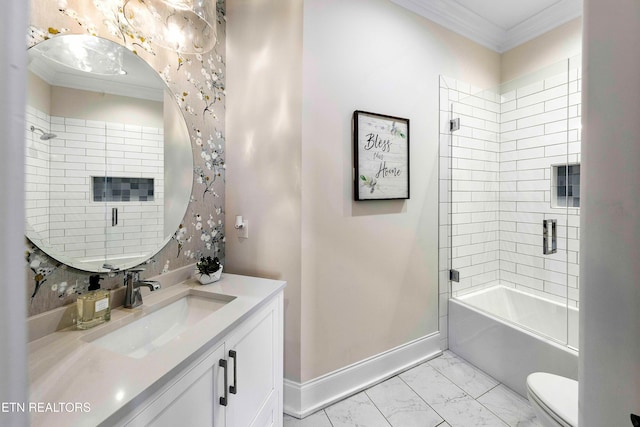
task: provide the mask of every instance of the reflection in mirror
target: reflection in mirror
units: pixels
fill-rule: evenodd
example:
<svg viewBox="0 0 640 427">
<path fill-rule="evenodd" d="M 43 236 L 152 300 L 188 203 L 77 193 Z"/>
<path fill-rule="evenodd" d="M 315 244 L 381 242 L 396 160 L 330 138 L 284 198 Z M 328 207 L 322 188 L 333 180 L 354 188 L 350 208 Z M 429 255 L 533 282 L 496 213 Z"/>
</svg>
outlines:
<svg viewBox="0 0 640 427">
<path fill-rule="evenodd" d="M 146 62 L 124 47 L 105 39 L 80 35 L 63 35 L 42 42 L 29 50 L 29 62 L 26 125 L 26 234 L 31 241 L 50 256 L 72 267 L 91 272 L 105 271 L 104 264 L 123 269 L 140 264 L 162 249 L 178 228 L 188 206 L 193 178 L 193 161 L 188 131 L 180 110 L 161 78 Z M 106 57 L 119 59 L 106 64 L 99 62 Z"/>
</svg>

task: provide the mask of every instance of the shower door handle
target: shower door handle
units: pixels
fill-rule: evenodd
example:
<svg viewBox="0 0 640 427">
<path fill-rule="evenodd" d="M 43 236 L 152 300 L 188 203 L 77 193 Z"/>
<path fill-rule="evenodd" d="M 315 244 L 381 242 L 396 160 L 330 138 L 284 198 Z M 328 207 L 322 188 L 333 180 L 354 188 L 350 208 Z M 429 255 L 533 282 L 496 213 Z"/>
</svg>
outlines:
<svg viewBox="0 0 640 427">
<path fill-rule="evenodd" d="M 553 254 L 557 252 L 557 219 L 551 219 L 549 220 L 543 220 L 543 254 Z M 549 229 L 551 229 L 551 236 L 549 239 Z"/>
</svg>

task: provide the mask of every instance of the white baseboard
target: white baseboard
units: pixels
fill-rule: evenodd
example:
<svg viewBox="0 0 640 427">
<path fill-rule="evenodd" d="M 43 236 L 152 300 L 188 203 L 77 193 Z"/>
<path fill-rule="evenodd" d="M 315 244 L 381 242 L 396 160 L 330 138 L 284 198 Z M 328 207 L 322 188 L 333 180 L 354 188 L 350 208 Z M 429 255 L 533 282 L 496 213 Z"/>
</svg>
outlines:
<svg viewBox="0 0 640 427">
<path fill-rule="evenodd" d="M 441 354 L 440 343 L 440 332 L 432 334 L 415 340 L 348 366 L 309 381 L 302 383 L 284 379 L 284 413 L 297 418 L 303 418 L 338 401 L 363 390 Z"/>
</svg>

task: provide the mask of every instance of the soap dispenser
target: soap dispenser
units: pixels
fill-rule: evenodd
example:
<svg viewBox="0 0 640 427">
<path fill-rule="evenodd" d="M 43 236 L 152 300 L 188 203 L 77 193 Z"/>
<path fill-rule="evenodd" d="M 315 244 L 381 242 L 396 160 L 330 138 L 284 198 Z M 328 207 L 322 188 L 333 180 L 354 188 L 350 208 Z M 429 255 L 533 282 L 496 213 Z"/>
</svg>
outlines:
<svg viewBox="0 0 640 427">
<path fill-rule="evenodd" d="M 100 282 L 103 278 L 99 275 L 90 275 L 89 282 L 88 292 L 77 297 L 77 314 L 78 312 L 77 325 L 77 329 L 87 329 L 110 320 L 110 291 L 101 289 Z"/>
</svg>

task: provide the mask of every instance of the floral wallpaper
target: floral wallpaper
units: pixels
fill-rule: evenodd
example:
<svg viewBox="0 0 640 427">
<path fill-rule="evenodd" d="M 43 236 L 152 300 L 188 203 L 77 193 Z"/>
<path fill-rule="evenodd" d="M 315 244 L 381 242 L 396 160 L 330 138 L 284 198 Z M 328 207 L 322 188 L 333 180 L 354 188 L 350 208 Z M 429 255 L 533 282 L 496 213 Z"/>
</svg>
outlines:
<svg viewBox="0 0 640 427">
<path fill-rule="evenodd" d="M 112 40 L 126 47 L 149 63 L 159 74 L 169 87 L 182 111 L 190 134 L 194 159 L 193 187 L 189 205 L 183 221 L 166 246 L 144 264 L 143 278 L 154 276 L 196 262 L 200 256 L 216 256 L 224 260 L 224 212 L 225 142 L 224 129 L 225 107 L 225 0 L 217 0 L 217 44 L 211 51 L 201 54 L 180 54 L 155 45 L 151 36 L 139 33 L 127 23 L 122 12 L 122 0 L 31 0 L 30 21 L 27 37 L 27 48 L 47 39 L 64 34 L 88 34 Z M 25 259 L 27 274 L 26 294 L 29 315 L 33 315 L 75 302 L 76 296 L 86 291 L 90 273 L 74 269 L 54 260 L 26 239 Z M 103 288 L 110 289 L 123 285 L 123 272 L 110 273 L 101 284 Z"/>
</svg>

